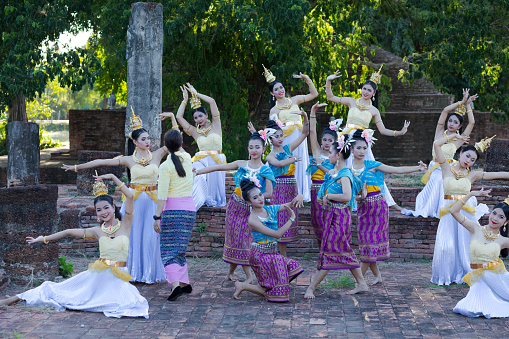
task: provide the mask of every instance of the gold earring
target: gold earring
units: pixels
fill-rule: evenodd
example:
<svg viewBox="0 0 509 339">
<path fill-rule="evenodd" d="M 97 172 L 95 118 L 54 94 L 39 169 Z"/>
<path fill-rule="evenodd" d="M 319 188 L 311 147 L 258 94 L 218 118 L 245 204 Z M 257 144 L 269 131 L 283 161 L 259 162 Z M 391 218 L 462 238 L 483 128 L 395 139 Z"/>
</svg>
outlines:
<svg viewBox="0 0 509 339">
<path fill-rule="evenodd" d="M 507 228 L 507 224 L 504 224 L 504 226 L 503 231 L 506 232 Z"/>
<path fill-rule="evenodd" d="M 373 95 L 371 99 L 373 103 L 375 100 L 375 96 Z"/>
<path fill-rule="evenodd" d="M 97 217 L 97 221 L 99 224 L 101 220 L 98 218 Z"/>
</svg>

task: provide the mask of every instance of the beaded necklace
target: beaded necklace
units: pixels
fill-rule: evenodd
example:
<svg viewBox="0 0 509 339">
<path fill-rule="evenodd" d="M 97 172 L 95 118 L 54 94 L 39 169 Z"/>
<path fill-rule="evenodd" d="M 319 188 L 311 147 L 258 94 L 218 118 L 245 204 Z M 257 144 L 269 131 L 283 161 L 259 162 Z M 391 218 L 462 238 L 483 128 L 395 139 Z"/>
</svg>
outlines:
<svg viewBox="0 0 509 339">
<path fill-rule="evenodd" d="M 101 230 L 106 234 L 113 238 L 115 237 L 115 233 L 120 229 L 121 225 L 121 224 L 120 220 L 116 219 L 117 220 L 117 224 L 115 225 L 107 226 L 106 227 L 104 222 L 101 226 Z"/>
<path fill-rule="evenodd" d="M 367 110 L 371 108 L 372 107 L 372 103 L 370 101 L 369 105 L 362 104 L 361 102 L 361 98 L 360 98 L 356 100 L 356 104 L 359 109 L 362 110 Z"/>
<path fill-rule="evenodd" d="M 455 167 L 455 166 L 457 162 L 454 162 L 450 167 L 452 172 L 456 179 L 464 178 L 468 176 L 470 173 L 470 168 L 467 168 L 467 172 L 461 172 L 460 170 L 456 170 Z"/>
<path fill-rule="evenodd" d="M 357 177 L 361 175 L 365 168 L 365 166 L 360 169 L 357 169 L 353 168 L 353 164 L 352 167 L 350 167 L 351 170 L 353 175 Z"/>
<path fill-rule="evenodd" d="M 491 241 L 495 240 L 500 237 L 500 233 L 495 233 L 490 230 L 487 229 L 487 226 L 483 226 L 482 228 L 484 236 L 487 241 Z"/>
<path fill-rule="evenodd" d="M 212 125 L 209 119 L 205 120 L 209 123 L 209 127 L 205 128 L 203 128 L 199 125 L 196 127 L 197 133 L 201 134 L 205 136 L 212 128 Z"/>
<path fill-rule="evenodd" d="M 287 99 L 287 103 L 281 106 L 278 105 L 277 100 L 275 106 L 280 110 L 286 110 L 292 107 L 292 100 L 289 98 L 285 98 Z"/>
<path fill-rule="evenodd" d="M 147 158 L 142 157 L 140 158 L 136 158 L 137 150 L 135 149 L 132 156 L 133 157 L 133 161 L 143 166 L 147 166 L 149 164 L 153 157 L 153 156 L 149 149 L 148 151 L 149 155 Z"/>
</svg>

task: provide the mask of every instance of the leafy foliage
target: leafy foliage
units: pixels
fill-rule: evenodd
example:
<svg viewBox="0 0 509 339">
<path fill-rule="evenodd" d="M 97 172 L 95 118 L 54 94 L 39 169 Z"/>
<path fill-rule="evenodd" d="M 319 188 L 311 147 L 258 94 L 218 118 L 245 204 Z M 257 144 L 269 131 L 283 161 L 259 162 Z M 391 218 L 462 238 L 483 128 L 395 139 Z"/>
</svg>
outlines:
<svg viewBox="0 0 509 339">
<path fill-rule="evenodd" d="M 72 275 L 74 271 L 73 267 L 74 265 L 72 263 L 66 262 L 66 257 L 64 256 L 58 258 L 59 268 L 59 273 L 63 278 L 67 278 L 71 276 Z"/>
</svg>

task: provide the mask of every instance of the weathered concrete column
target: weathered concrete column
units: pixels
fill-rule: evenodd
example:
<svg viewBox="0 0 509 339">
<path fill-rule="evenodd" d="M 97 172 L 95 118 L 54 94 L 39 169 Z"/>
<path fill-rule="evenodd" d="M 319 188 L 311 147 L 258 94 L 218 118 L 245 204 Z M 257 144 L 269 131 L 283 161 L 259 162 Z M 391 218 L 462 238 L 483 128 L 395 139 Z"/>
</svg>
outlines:
<svg viewBox="0 0 509 339">
<path fill-rule="evenodd" d="M 125 129 L 126 141 L 130 132 L 129 121 L 132 107 L 136 115 L 140 116 L 143 122 L 143 126 L 149 133 L 151 140 L 152 148 L 160 148 L 161 128 L 161 122 L 156 118 L 156 114 L 161 113 L 162 105 L 162 62 L 163 40 L 163 5 L 155 3 L 132 3 L 132 12 L 127 34 L 127 46 L 126 50 L 127 66 L 127 111 Z"/>
<path fill-rule="evenodd" d="M 8 186 L 24 185 L 22 186 L 39 184 L 39 166 L 40 158 L 39 135 L 39 125 L 31 122 L 25 122 L 16 121 L 8 123 L 8 153 L 7 184 Z"/>
</svg>

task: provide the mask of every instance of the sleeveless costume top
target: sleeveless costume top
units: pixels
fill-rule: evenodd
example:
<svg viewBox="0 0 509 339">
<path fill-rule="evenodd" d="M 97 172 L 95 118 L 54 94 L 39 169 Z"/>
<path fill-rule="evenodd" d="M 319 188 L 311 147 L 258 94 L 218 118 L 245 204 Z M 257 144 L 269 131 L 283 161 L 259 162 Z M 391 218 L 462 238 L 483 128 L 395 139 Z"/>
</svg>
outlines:
<svg viewBox="0 0 509 339">
<path fill-rule="evenodd" d="M 299 112 L 300 110 L 299 106 L 295 104 L 291 104 L 293 105 L 288 109 L 284 109 L 280 110 L 277 117 L 274 113 L 270 119 L 273 120 L 277 120 L 274 118 L 277 118 L 284 124 L 283 131 L 285 138 L 293 133 L 296 127 L 301 133 L 303 128 L 302 120 L 301 116 L 296 114 L 291 114 L 291 112 Z"/>
<path fill-rule="evenodd" d="M 191 162 L 195 162 L 210 155 L 217 164 L 226 164 L 226 158 L 224 161 L 216 154 L 222 154 L 222 138 L 219 134 L 215 133 L 209 133 L 206 135 L 200 135 L 196 140 L 199 150 L 199 152 L 194 155 Z"/>
<path fill-rule="evenodd" d="M 109 269 L 113 275 L 124 281 L 130 281 L 132 278 L 129 273 L 118 269 L 117 267 L 125 267 L 128 256 L 129 248 L 129 239 L 126 235 L 122 235 L 112 238 L 107 236 L 103 236 L 99 238 L 100 259 L 89 265 L 89 271 L 94 272 L 101 272 Z"/>
<path fill-rule="evenodd" d="M 325 174 L 325 181 L 320 188 L 317 194 L 317 198 L 323 198 L 327 194 L 343 194 L 342 184 L 337 181 L 343 177 L 348 177 L 352 186 L 352 192 L 355 191 L 359 190 L 358 185 L 361 183 L 357 180 L 355 180 L 350 169 L 348 168 L 343 168 L 336 174 L 334 176 L 329 173 Z M 354 206 L 354 201 L 357 197 L 352 193 L 352 197 L 350 201 L 351 202 L 343 203 L 348 205 L 353 208 Z"/>
<path fill-rule="evenodd" d="M 353 129 L 368 129 L 372 118 L 372 113 L 367 110 L 361 110 L 357 105 L 349 108 L 345 129 L 340 134 L 347 134 Z"/>
<path fill-rule="evenodd" d="M 158 191 L 157 193 L 158 169 L 158 165 L 154 164 L 150 164 L 146 166 L 143 166 L 139 164 L 136 164 L 130 168 L 131 174 L 131 179 L 130 183 L 134 184 L 132 188 L 134 189 L 134 199 L 136 200 L 144 190 L 156 204 L 158 199 L 157 200 Z M 122 200 L 125 201 L 125 197 L 123 195 Z"/>
<path fill-rule="evenodd" d="M 240 185 L 241 181 L 245 178 L 256 177 L 260 186 L 259 188 L 262 193 L 265 193 L 266 187 L 266 180 L 271 180 L 274 189 L 276 184 L 274 175 L 270 167 L 266 164 L 257 169 L 251 169 L 248 165 L 239 167 L 234 176 L 234 180 L 236 187 L 234 192 L 239 196 L 242 196 Z"/>
<path fill-rule="evenodd" d="M 471 286 L 480 280 L 486 270 L 494 273 L 501 274 L 507 273 L 505 266 L 501 259 L 499 258 L 501 247 L 497 242 L 484 243 L 477 239 L 471 239 L 469 246 L 469 255 L 471 264 L 482 264 L 483 267 L 472 271 L 465 275 L 462 280 L 466 282 L 470 286 Z"/>
<path fill-rule="evenodd" d="M 441 149 L 447 161 L 450 163 L 452 162 L 457 149 L 456 145 L 452 143 L 447 143 L 443 145 L 442 144 Z M 434 162 L 436 163 L 432 166 L 428 168 L 428 169 L 421 179 L 421 182 L 425 183 L 426 185 L 428 181 L 431 174 L 434 170 L 440 166 L 436 159 L 436 155 L 434 147 L 432 147 L 432 157 Z M 444 138 L 446 135 L 446 131 L 444 131 Z"/>
<path fill-rule="evenodd" d="M 447 177 L 443 179 L 444 199 L 455 200 L 451 203 L 441 207 L 439 214 L 439 218 L 449 213 L 449 209 L 460 199 L 469 193 L 471 189 L 471 182 L 469 178 L 463 178 L 457 179 L 454 177 Z M 463 204 L 462 209 L 475 216 L 476 211 L 476 207 L 472 205 Z"/>
</svg>

